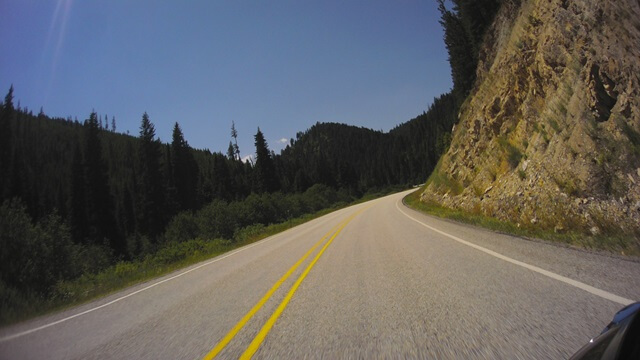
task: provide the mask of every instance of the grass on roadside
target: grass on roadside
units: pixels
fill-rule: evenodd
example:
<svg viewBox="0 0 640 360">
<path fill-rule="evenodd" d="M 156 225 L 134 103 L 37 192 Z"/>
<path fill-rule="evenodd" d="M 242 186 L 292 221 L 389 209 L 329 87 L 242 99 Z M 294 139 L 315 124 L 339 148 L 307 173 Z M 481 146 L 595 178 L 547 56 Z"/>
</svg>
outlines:
<svg viewBox="0 0 640 360">
<path fill-rule="evenodd" d="M 479 214 L 474 214 L 455 209 L 446 208 L 439 204 L 420 201 L 420 195 L 425 189 L 421 188 L 404 198 L 404 203 L 411 208 L 427 214 L 468 224 L 477 226 L 499 232 L 526 238 L 532 238 L 545 240 L 570 246 L 589 249 L 602 250 L 627 256 L 640 256 L 640 249 L 636 240 L 623 236 L 611 236 L 603 235 L 593 236 L 573 231 L 557 233 L 552 230 L 543 229 L 538 227 L 520 227 L 513 223 Z"/>
</svg>

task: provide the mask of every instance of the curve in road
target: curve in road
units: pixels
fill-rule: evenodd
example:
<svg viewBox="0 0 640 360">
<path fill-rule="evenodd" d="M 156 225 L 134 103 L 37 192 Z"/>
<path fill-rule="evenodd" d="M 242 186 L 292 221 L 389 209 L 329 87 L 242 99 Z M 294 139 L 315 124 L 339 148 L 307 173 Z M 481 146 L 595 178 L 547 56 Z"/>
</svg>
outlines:
<svg viewBox="0 0 640 360">
<path fill-rule="evenodd" d="M 78 307 L 0 329 L 0 358 L 18 359 L 45 358 L 56 359 L 128 358 L 171 359 L 259 357 L 263 358 L 396 358 L 566 358 L 598 332 L 620 306 L 640 297 L 640 266 L 639 262 L 513 237 L 428 216 L 401 206 L 401 200 L 409 191 L 343 209 L 272 237 L 183 270 Z"/>
</svg>

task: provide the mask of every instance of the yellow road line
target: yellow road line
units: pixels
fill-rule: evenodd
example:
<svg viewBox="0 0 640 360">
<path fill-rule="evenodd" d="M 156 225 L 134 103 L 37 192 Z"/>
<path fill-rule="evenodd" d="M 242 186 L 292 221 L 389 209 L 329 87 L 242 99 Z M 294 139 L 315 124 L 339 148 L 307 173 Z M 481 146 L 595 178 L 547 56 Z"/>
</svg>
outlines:
<svg viewBox="0 0 640 360">
<path fill-rule="evenodd" d="M 240 358 L 242 360 L 247 359 L 251 359 L 262 343 L 286 307 L 300 285 L 307 275 L 324 252 L 332 242 L 348 224 L 350 222 L 359 214 L 365 210 L 364 208 L 347 219 L 333 235 L 316 256 L 296 281 L 278 307 L 272 315 L 264 325 Z"/>
<path fill-rule="evenodd" d="M 328 233 L 327 233 L 305 254 L 287 271 L 259 301 L 225 336 L 204 358 L 206 360 L 211 360 L 222 350 L 260 309 L 269 299 L 273 294 L 304 261 L 310 256 L 312 252 L 338 228 L 343 223 L 341 223 L 333 227 Z"/>
</svg>

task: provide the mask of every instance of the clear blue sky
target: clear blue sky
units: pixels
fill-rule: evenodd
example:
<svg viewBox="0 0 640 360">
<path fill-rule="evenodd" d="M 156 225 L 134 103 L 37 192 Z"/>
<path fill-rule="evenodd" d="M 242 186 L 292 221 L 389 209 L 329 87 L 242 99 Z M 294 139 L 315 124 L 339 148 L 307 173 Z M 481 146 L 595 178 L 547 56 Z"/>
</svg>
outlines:
<svg viewBox="0 0 640 360">
<path fill-rule="evenodd" d="M 40 107 L 50 116 L 86 118 L 93 109 L 102 115 L 115 116 L 118 131 L 137 135 L 142 113 L 147 111 L 162 141 L 170 141 L 173 122 L 179 122 L 191 147 L 227 152 L 231 122 L 235 121 L 239 133 L 242 156 L 254 152 L 253 137 L 258 126 L 264 132 L 271 148 L 277 152 L 284 147 L 277 140 L 291 137 L 318 122 L 339 122 L 386 131 L 426 110 L 436 96 L 451 89 L 450 73 L 434 0 L 343 1 L 263 1 L 57 0 L 0 0 L 0 90 L 3 97 L 11 84 L 15 87 L 15 100 L 37 113 Z"/>
</svg>

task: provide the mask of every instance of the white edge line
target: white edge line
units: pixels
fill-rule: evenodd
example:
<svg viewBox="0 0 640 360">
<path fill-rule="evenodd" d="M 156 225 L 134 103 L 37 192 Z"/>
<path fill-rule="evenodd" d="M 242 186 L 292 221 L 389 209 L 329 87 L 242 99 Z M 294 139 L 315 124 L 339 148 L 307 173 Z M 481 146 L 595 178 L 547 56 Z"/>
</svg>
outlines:
<svg viewBox="0 0 640 360">
<path fill-rule="evenodd" d="M 610 293 L 606 291 L 569 278 L 518 260 L 513 259 L 501 254 L 464 240 L 455 236 L 439 230 L 420 221 L 411 216 L 402 210 L 399 205 L 398 205 L 401 199 L 396 202 L 396 208 L 402 213 L 410 219 L 431 230 L 458 242 L 510 263 L 520 266 L 548 277 L 560 281 L 598 296 L 625 306 L 635 302 L 635 301 Z"/>
<path fill-rule="evenodd" d="M 92 312 L 108 306 L 161 284 L 177 278 L 211 264 L 222 260 L 243 251 L 276 238 L 277 237 L 285 233 L 286 231 L 249 245 L 227 254 L 216 258 L 212 260 L 188 270 L 163 280 L 157 282 L 143 288 L 101 305 L 68 317 L 28 330 L 0 338 L 0 342 L 4 342 L 36 332 L 72 319 Z"/>
</svg>

